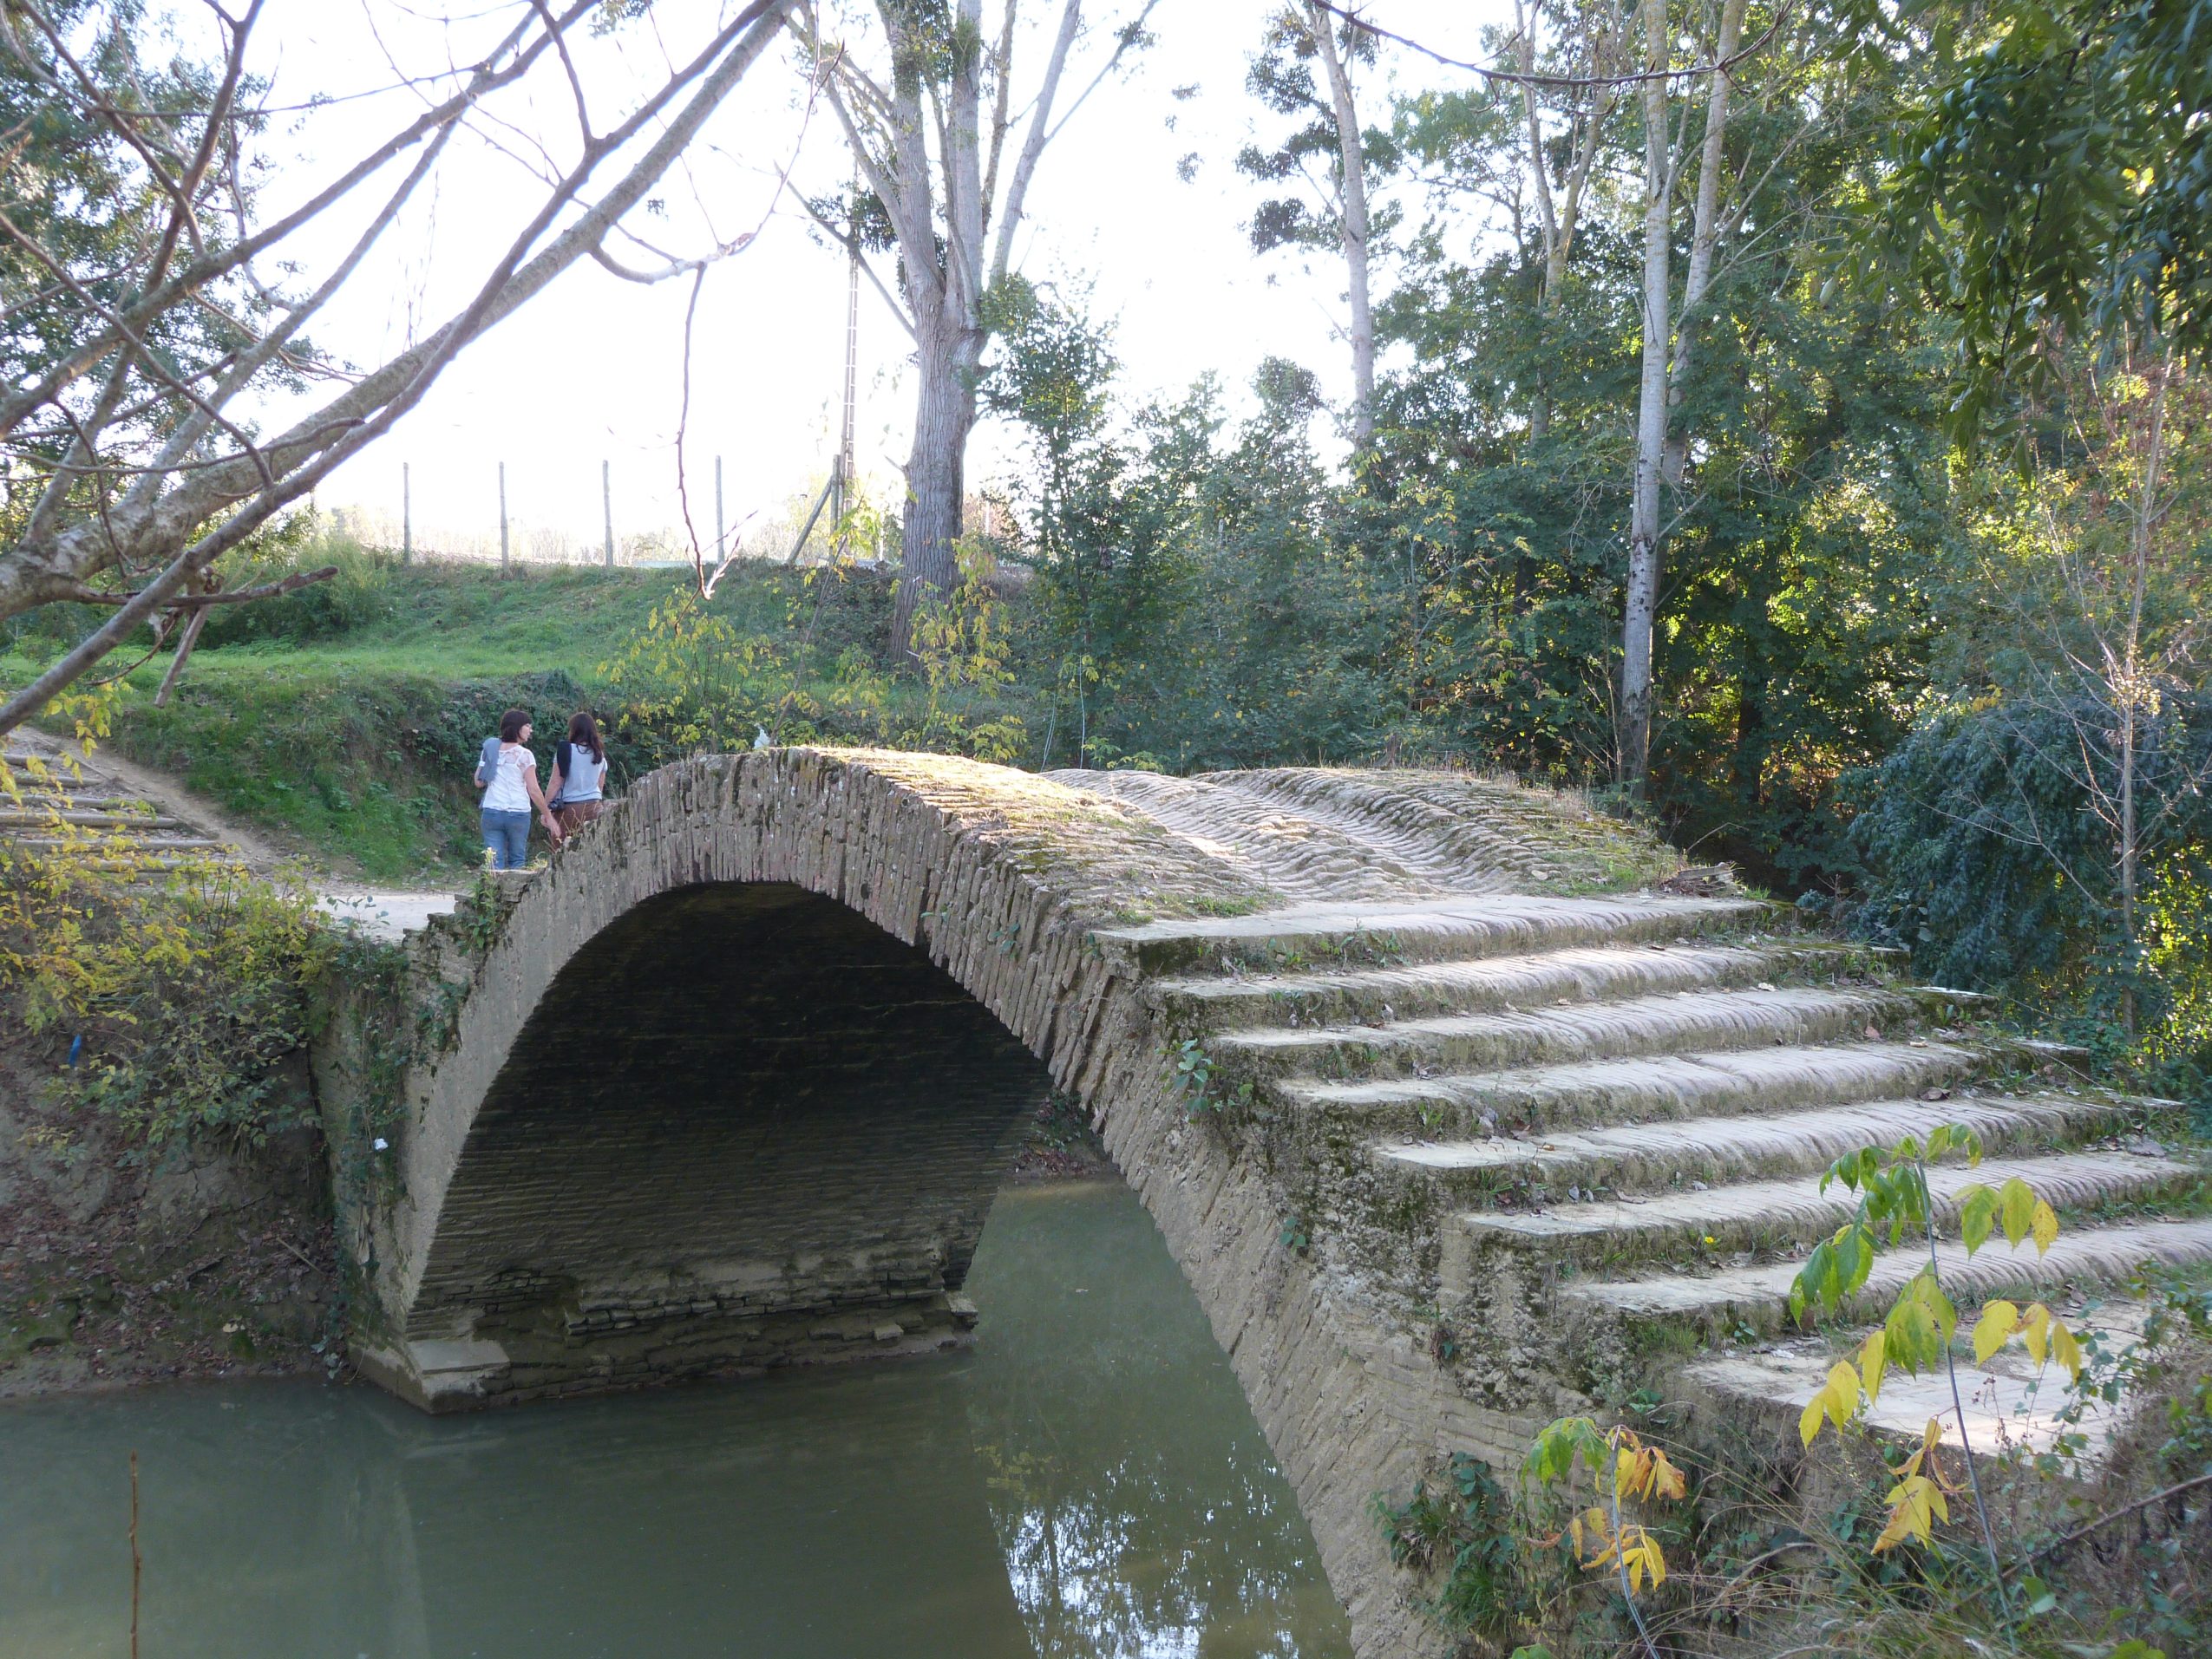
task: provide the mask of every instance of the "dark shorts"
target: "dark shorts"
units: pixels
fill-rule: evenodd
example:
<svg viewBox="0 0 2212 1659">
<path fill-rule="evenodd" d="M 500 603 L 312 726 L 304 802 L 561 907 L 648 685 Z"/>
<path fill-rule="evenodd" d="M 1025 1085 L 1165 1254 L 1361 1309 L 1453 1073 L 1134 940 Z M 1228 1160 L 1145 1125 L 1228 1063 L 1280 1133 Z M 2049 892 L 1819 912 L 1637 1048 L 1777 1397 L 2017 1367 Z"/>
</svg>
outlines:
<svg viewBox="0 0 2212 1659">
<path fill-rule="evenodd" d="M 600 815 L 604 804 L 603 800 L 589 800 L 572 803 L 562 803 L 554 808 L 554 815 L 565 834 L 573 834 L 585 826 L 596 820 Z"/>
</svg>

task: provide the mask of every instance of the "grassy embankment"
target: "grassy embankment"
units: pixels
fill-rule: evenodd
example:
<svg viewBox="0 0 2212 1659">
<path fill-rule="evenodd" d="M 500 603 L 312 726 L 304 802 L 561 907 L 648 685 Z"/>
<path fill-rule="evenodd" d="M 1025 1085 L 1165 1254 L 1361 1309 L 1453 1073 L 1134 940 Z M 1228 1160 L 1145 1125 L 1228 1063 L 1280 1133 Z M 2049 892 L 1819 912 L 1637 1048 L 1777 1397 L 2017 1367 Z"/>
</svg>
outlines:
<svg viewBox="0 0 2212 1659">
<path fill-rule="evenodd" d="M 343 872 L 383 881 L 446 880 L 479 858 L 472 770 L 477 746 L 507 706 L 527 707 L 536 715 L 540 758 L 548 758 L 561 720 L 601 689 L 600 667 L 688 578 L 681 572 L 540 567 L 502 577 L 495 568 L 438 564 L 407 567 L 324 545 L 303 565 L 339 555 L 340 578 L 282 599 L 217 614 L 167 709 L 151 705 L 168 659 L 157 654 L 122 680 L 111 741 L 117 753 L 169 772 L 220 808 L 290 848 Z M 741 630 L 783 625 L 785 605 L 773 579 L 730 585 L 715 608 Z M 0 646 L 0 683 L 22 683 L 59 644 L 30 636 Z"/>
</svg>

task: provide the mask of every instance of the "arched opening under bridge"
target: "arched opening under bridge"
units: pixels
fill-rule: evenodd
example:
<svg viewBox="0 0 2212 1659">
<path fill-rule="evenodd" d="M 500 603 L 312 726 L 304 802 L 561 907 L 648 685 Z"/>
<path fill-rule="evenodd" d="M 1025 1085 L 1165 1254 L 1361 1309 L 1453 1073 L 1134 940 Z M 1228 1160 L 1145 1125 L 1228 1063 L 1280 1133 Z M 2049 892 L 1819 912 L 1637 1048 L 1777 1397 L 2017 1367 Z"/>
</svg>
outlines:
<svg viewBox="0 0 2212 1659">
<path fill-rule="evenodd" d="M 991 1198 L 1014 1153 L 1022 1122 L 1051 1088 L 1044 1066 L 919 947 L 900 941 L 843 905 L 785 881 L 687 885 L 646 899 L 586 941 L 546 986 L 482 1101 L 455 1168 L 409 1324 L 422 1336 L 497 1345 L 506 1362 L 501 1392 L 566 1392 L 938 1347 L 958 1341 L 976 1316 L 960 1292 Z"/>
</svg>

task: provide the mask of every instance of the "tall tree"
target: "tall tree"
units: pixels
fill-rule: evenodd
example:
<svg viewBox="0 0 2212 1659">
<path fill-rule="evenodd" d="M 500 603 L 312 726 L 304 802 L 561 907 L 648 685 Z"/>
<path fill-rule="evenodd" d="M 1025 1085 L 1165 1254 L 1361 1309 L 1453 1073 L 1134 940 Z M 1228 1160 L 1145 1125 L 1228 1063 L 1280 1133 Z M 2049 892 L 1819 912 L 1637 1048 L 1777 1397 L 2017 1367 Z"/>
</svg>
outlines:
<svg viewBox="0 0 2212 1659">
<path fill-rule="evenodd" d="M 1303 179 L 1307 193 L 1262 201 L 1249 228 L 1254 251 L 1262 254 L 1284 245 L 1337 249 L 1345 264 L 1347 317 L 1345 336 L 1350 348 L 1352 373 L 1351 429 L 1356 450 L 1371 450 L 1374 438 L 1375 325 L 1371 289 L 1371 258 L 1379 226 L 1371 196 L 1370 166 L 1391 163 L 1395 149 L 1385 134 L 1368 132 L 1360 124 L 1351 73 L 1377 59 L 1377 36 L 1352 19 L 1339 19 L 1326 7 L 1300 0 L 1271 16 L 1247 85 L 1271 110 L 1302 122 L 1272 152 L 1247 145 L 1238 156 L 1239 171 L 1266 184 Z"/>
<path fill-rule="evenodd" d="M 1905 258 L 1909 273 L 1955 323 L 1959 389 L 1953 430 L 1967 438 L 2007 382 L 2028 376 L 2047 392 L 2067 353 L 2087 335 L 2126 353 L 2163 335 L 2187 362 L 2212 353 L 2212 0 L 2169 0 L 2118 7 L 2082 0 L 2030 6 L 1905 8 L 1906 23 L 1870 7 L 1865 12 L 1871 49 L 1914 62 L 1923 82 L 1896 127 L 1890 174 L 1860 209 L 1868 244 Z M 1877 283 L 1895 281 L 1896 266 L 1873 261 L 1865 267 Z"/>
<path fill-rule="evenodd" d="M 1648 771 L 1653 708 L 1652 639 L 1658 609 L 1662 550 L 1661 483 L 1679 490 L 1690 440 L 1681 415 L 1693 344 L 1722 228 L 1719 211 L 1730 101 L 1745 8 L 1744 0 L 1722 0 L 1717 30 L 1708 38 L 1711 58 L 1701 77 L 1706 108 L 1692 212 L 1689 258 L 1679 305 L 1671 271 L 1674 240 L 1677 188 L 1685 160 L 1672 127 L 1686 135 L 1688 124 L 1671 92 L 1677 23 L 1666 0 L 1639 0 L 1643 55 L 1639 87 L 1644 144 L 1642 336 L 1631 506 L 1629 558 L 1622 637 L 1620 771 L 1623 781 L 1640 789 Z"/>
<path fill-rule="evenodd" d="M 1013 270 L 1014 245 L 1041 157 L 1096 87 L 1148 38 L 1142 26 L 1159 0 L 1146 0 L 1133 17 L 1113 29 L 1103 61 L 1063 114 L 1059 102 L 1071 60 L 1086 36 L 1083 0 L 1063 0 L 1044 67 L 1030 96 L 1016 103 L 1015 59 L 1024 10 L 1021 0 L 1004 0 L 996 30 L 985 36 L 984 0 L 876 0 L 872 10 L 879 37 L 866 62 L 847 32 L 852 24 L 809 0 L 800 8 L 802 38 L 862 173 L 872 214 L 880 209 L 898 252 L 899 296 L 893 307 L 914 342 L 918 379 L 903 526 L 903 568 L 892 627 L 894 655 L 908 655 L 916 609 L 958 582 L 955 545 L 961 532 L 966 446 L 977 416 L 978 365 L 996 326 L 992 302 Z"/>
<path fill-rule="evenodd" d="M 1582 4 L 1561 19 L 1560 50 L 1547 59 L 1548 75 L 1538 75 L 1545 10 L 1542 0 L 1515 0 L 1515 42 L 1520 80 L 1516 88 L 1525 124 L 1526 142 L 1521 152 L 1522 167 L 1532 187 L 1542 253 L 1541 306 L 1547 317 L 1559 314 L 1568 258 L 1573 251 L 1594 167 L 1602 150 L 1608 121 L 1619 104 L 1620 89 L 1615 79 L 1625 49 L 1626 18 L 1613 0 Z M 1554 109 L 1546 110 L 1547 83 L 1553 88 Z"/>
<path fill-rule="evenodd" d="M 1618 139 L 1614 127 L 1631 48 L 1628 16 L 1613 0 L 1516 0 L 1513 30 L 1491 42 L 1513 70 L 1463 93 L 1426 91 L 1400 101 L 1395 131 L 1409 167 L 1422 173 L 1436 206 L 1447 218 L 1428 227 L 1432 236 L 1476 199 L 1502 227 L 1533 274 L 1537 324 L 1528 335 L 1525 429 L 1534 445 L 1548 438 L 1555 396 L 1546 357 L 1547 337 L 1559 324 L 1565 304 L 1570 262 L 1595 199 L 1593 188 Z"/>
</svg>

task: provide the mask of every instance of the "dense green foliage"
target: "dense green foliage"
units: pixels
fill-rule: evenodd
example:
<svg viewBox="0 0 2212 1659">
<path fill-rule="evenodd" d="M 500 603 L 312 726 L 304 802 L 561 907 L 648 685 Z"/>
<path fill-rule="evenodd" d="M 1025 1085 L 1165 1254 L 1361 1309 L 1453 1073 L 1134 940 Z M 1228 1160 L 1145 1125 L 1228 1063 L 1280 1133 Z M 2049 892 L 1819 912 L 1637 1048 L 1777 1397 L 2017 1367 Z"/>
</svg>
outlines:
<svg viewBox="0 0 2212 1659">
<path fill-rule="evenodd" d="M 310 1122 L 312 1106 L 297 1062 L 314 1017 L 310 985 L 332 942 L 313 924 L 306 897 L 205 862 L 167 872 L 134 850 L 129 837 L 82 833 L 56 822 L 50 847 L 0 840 L 0 1004 L 31 1034 L 55 1032 L 71 1038 L 70 1063 L 60 1083 L 65 1099 L 115 1115 L 134 1140 L 153 1145 L 200 1134 L 257 1145 L 274 1131 Z"/>
<path fill-rule="evenodd" d="M 2212 701 L 2200 693 L 2166 703 L 2143 732 L 2142 814 L 2154 830 L 2143 846 L 2145 921 L 2131 939 L 2124 925 L 2109 827 L 2094 812 L 2077 774 L 2085 758 L 2081 733 L 2103 728 L 2103 711 L 2091 706 L 2024 706 L 2008 699 L 1943 709 L 1928 719 L 1863 782 L 1865 809 L 1852 825 L 1852 839 L 1878 877 L 1856 915 L 1875 937 L 1912 949 L 1917 968 L 1943 984 L 2002 986 L 2064 1012 L 2073 1032 L 2113 1056 L 2128 1047 L 2123 999 L 2132 991 L 2158 1086 L 2196 1096 L 2212 1081 L 2212 1051 L 2200 1012 L 2212 972 L 2202 926 L 2202 895 L 2212 882 L 2212 806 L 2199 785 L 2212 766 Z M 2091 746 L 2086 755 L 2110 791 L 2115 756 Z"/>
<path fill-rule="evenodd" d="M 1915 16 L 1914 27 L 1870 29 L 1883 48 L 1901 44 L 1921 59 L 1926 79 L 1900 108 L 1878 243 L 1903 253 L 1908 269 L 1950 316 L 1965 395 L 1956 407 L 1965 430 L 2013 378 L 2035 376 L 2049 338 L 2165 332 L 2190 349 L 2212 346 L 2212 9 L 2206 0 L 2146 0 L 2119 5 L 2031 0 L 1995 8 L 1940 8 Z"/>
</svg>

